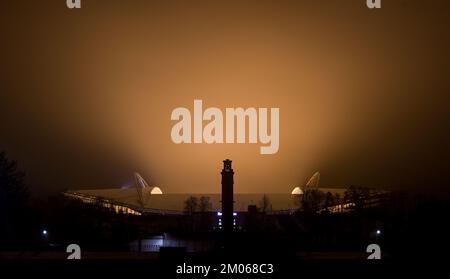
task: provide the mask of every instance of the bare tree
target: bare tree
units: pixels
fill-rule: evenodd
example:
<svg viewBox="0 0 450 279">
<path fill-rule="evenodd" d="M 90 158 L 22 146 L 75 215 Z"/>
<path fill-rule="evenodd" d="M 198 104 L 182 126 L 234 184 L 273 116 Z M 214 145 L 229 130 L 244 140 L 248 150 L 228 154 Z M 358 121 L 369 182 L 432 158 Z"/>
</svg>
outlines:
<svg viewBox="0 0 450 279">
<path fill-rule="evenodd" d="M 24 183 L 24 172 L 19 170 L 15 161 L 11 161 L 7 158 L 5 153 L 1 151 L 0 156 L 0 227 L 2 228 L 0 231 L 0 235 L 2 239 L 16 235 L 18 228 L 26 220 L 22 216 L 28 200 L 28 191 Z"/>
<path fill-rule="evenodd" d="M 191 214 L 197 211 L 198 205 L 198 198 L 193 196 L 190 196 L 189 198 L 185 200 L 184 204 L 185 204 L 184 208 L 186 213 Z"/>
<path fill-rule="evenodd" d="M 334 204 L 335 206 L 335 200 L 333 194 L 331 192 L 327 192 L 325 195 L 323 208 L 324 207 L 328 212 L 329 207 L 333 206 Z"/>
<path fill-rule="evenodd" d="M 304 193 L 301 198 L 301 206 L 303 211 L 312 213 L 316 213 L 321 209 L 322 209 L 324 204 L 323 203 L 325 199 L 325 193 L 317 189 L 308 189 L 304 191 Z"/>
<path fill-rule="evenodd" d="M 340 194 L 339 193 L 335 193 L 334 195 L 334 199 L 335 205 L 342 205 L 342 201 L 343 202 Z M 342 212 L 342 206 L 339 206 L 339 212 Z"/>
<path fill-rule="evenodd" d="M 212 204 L 210 200 L 210 197 L 202 196 L 200 198 L 199 211 L 203 213 L 210 211 L 212 207 Z"/>
<path fill-rule="evenodd" d="M 271 207 L 271 203 L 269 197 L 265 194 L 264 194 L 260 202 L 260 208 L 262 212 L 267 212 L 269 211 Z"/>
<path fill-rule="evenodd" d="M 366 203 L 370 196 L 370 189 L 366 187 L 358 186 L 350 186 L 346 191 L 344 196 L 345 202 L 349 202 L 354 204 L 354 208 L 357 212 L 361 212 L 365 207 Z"/>
</svg>

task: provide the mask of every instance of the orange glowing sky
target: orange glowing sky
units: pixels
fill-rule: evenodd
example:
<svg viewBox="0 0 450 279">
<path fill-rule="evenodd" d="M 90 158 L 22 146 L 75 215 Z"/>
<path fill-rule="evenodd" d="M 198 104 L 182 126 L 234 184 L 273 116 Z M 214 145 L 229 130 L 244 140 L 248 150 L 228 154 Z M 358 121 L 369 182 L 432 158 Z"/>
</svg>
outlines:
<svg viewBox="0 0 450 279">
<path fill-rule="evenodd" d="M 449 97 L 448 19 L 449 5 L 446 1 L 384 1 L 382 10 L 373 11 L 365 8 L 365 1 L 109 1 L 85 1 L 81 10 L 67 10 L 64 1 L 1 1 L 0 32 L 2 38 L 0 58 L 1 129 L 0 148 L 19 161 L 35 191 L 59 191 L 68 188 L 88 188 L 117 187 L 129 180 L 136 169 L 149 183 L 160 186 L 164 192 L 219 192 L 221 161 L 227 157 L 234 161 L 236 192 L 286 192 L 303 183 L 317 170 L 322 172 L 322 186 L 346 186 L 352 184 L 383 187 L 414 187 L 422 185 L 443 185 L 448 183 L 450 114 L 448 109 Z M 276 155 L 259 155 L 259 144 L 173 144 L 170 137 L 172 109 L 182 106 L 193 109 L 193 99 L 202 99 L 205 107 L 280 107 L 280 149 Z"/>
</svg>

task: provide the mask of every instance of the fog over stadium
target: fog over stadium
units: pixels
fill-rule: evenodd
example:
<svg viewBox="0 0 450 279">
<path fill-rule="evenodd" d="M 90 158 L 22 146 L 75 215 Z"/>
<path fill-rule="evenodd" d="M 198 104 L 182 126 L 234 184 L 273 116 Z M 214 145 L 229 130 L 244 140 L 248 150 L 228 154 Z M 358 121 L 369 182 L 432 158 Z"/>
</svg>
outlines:
<svg viewBox="0 0 450 279">
<path fill-rule="evenodd" d="M 383 9 L 374 12 L 366 8 L 364 1 L 314 1 L 196 2 L 172 1 L 168 2 L 134 1 L 124 8 L 123 0 L 86 1 L 82 9 L 74 12 L 51 1 L 3 1 L 0 5 L 0 33 L 2 37 L 0 48 L 0 99 L 0 146 L 27 174 L 27 181 L 33 194 L 57 193 L 67 189 L 121 188 L 137 170 L 152 185 L 158 186 L 166 193 L 216 193 L 220 191 L 220 172 L 222 159 L 232 158 L 235 170 L 235 191 L 241 193 L 290 193 L 294 187 L 302 185 L 317 169 L 322 173 L 321 184 L 325 187 L 359 185 L 392 189 L 440 189 L 449 184 L 450 95 L 448 50 L 450 46 L 448 37 L 442 35 L 446 30 L 445 20 L 449 6 L 448 1 L 385 1 Z M 268 156 L 259 154 L 259 144 L 174 144 L 171 139 L 171 112 L 179 106 L 191 106 L 194 99 L 202 99 L 205 107 L 280 108 L 279 151 Z"/>
</svg>

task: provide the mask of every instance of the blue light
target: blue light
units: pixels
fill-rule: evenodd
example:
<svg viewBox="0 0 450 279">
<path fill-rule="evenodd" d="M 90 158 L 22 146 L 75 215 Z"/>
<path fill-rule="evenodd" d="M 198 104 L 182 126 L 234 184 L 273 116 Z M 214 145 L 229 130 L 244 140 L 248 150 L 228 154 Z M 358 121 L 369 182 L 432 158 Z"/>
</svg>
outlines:
<svg viewBox="0 0 450 279">
<path fill-rule="evenodd" d="M 380 235 L 381 233 L 380 229 L 379 231 L 378 229 L 376 232 L 377 235 Z"/>
<path fill-rule="evenodd" d="M 222 212 L 217 212 L 217 216 L 222 216 Z"/>
<path fill-rule="evenodd" d="M 235 212 L 233 212 L 233 216 L 237 216 L 237 213 Z"/>
<path fill-rule="evenodd" d="M 47 235 L 48 231 L 47 233 L 47 230 L 44 229 L 42 232 L 43 235 Z"/>
</svg>

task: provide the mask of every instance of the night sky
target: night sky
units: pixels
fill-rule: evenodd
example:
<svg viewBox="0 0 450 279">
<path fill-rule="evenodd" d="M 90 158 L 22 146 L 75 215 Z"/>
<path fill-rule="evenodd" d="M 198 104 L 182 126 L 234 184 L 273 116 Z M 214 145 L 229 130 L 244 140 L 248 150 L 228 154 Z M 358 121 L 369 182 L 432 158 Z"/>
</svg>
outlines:
<svg viewBox="0 0 450 279">
<path fill-rule="evenodd" d="M 368 10 L 364 0 L 246 1 L 156 1 L 82 0 L 81 10 L 68 10 L 64 0 L 42 1 L 0 0 L 0 148 L 27 173 L 27 182 L 33 193 L 55 193 L 67 189 L 78 189 L 119 187 L 131 179 L 134 171 L 140 172 L 150 184 L 160 186 L 164 192 L 219 192 L 222 160 L 229 157 L 234 162 L 236 192 L 290 192 L 294 186 L 302 185 L 316 170 L 322 173 L 321 187 L 359 185 L 392 189 L 438 189 L 444 193 L 450 193 L 450 67 L 449 48 L 450 2 L 445 0 L 383 0 L 381 10 Z M 260 144 L 174 144 L 170 138 L 172 110 L 179 106 L 193 109 L 193 99 L 202 99 L 205 107 L 280 107 L 280 149 L 276 155 L 259 154 Z"/>
</svg>

